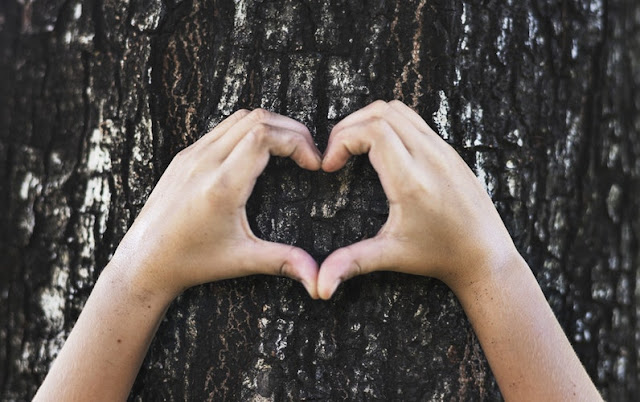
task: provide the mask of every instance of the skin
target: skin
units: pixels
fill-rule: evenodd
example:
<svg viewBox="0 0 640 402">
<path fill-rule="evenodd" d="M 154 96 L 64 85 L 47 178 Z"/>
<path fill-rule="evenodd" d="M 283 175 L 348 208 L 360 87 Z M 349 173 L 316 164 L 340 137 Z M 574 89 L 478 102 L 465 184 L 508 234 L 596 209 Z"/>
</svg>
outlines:
<svg viewBox="0 0 640 402">
<path fill-rule="evenodd" d="M 350 156 L 367 153 L 379 176 L 390 205 L 389 218 L 377 236 L 335 251 L 325 260 L 320 269 L 317 287 L 320 298 L 328 300 L 341 282 L 356 275 L 385 270 L 435 277 L 447 284 L 457 296 L 473 326 L 505 399 L 535 401 L 602 400 L 556 319 L 530 269 L 518 252 L 491 200 L 470 169 L 457 153 L 431 129 L 417 113 L 399 101 L 386 102 L 377 101 L 347 117 L 333 128 L 322 164 L 323 171 L 333 172 L 343 167 Z"/>
<path fill-rule="evenodd" d="M 100 276 L 78 320 L 35 398 L 39 401 L 102 401 L 125 400 L 157 328 L 170 303 L 186 288 L 208 282 L 254 274 L 284 275 L 300 281 L 307 289 L 312 298 L 316 298 L 317 262 L 300 248 L 260 240 L 251 232 L 246 215 L 245 206 L 257 178 L 266 166 L 270 155 L 290 157 L 303 169 L 318 170 L 321 165 L 321 157 L 306 127 L 292 119 L 262 110 L 240 110 L 225 120 L 212 131 L 178 154 L 162 176 L 136 220 L 119 245 L 113 257 Z"/>
<path fill-rule="evenodd" d="M 36 396 L 35 400 L 125 400 L 159 322 L 172 300 L 186 288 L 206 282 L 260 273 L 288 276 L 301 282 L 313 298 L 329 299 L 343 280 L 382 269 L 439 278 L 453 290 L 468 315 L 506 400 L 602 400 L 559 325 L 526 262 L 519 255 L 501 219 L 479 181 L 455 151 L 430 129 L 421 117 L 400 101 L 377 101 L 342 120 L 333 129 L 322 160 L 307 129 L 296 121 L 262 110 L 237 112 L 175 157 L 99 279 L 72 332 Z M 341 169 L 351 156 L 366 153 L 378 173 L 391 207 L 388 220 L 376 236 L 333 252 L 319 268 L 313 258 L 299 248 L 259 240 L 250 230 L 244 208 L 255 183 L 271 155 L 290 157 L 303 168 L 331 172 Z"/>
</svg>

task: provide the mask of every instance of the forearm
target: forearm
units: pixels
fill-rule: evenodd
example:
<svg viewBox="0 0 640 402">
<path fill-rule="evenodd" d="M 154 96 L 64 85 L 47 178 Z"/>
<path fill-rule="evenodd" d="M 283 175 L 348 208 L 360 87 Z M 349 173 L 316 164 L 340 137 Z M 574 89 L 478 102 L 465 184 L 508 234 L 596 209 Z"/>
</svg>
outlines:
<svg viewBox="0 0 640 402">
<path fill-rule="evenodd" d="M 172 298 L 140 291 L 123 274 L 126 267 L 119 268 L 110 263 L 99 278 L 76 324 L 35 398 L 36 401 L 85 400 L 125 400 L 136 376 L 151 341 L 162 318 Z"/>
<path fill-rule="evenodd" d="M 259 109 L 252 112 L 241 109 L 177 155 L 165 171 L 131 227 L 119 245 L 114 257 L 97 282 L 75 326 L 36 396 L 36 400 L 122 400 L 126 398 L 162 316 L 173 299 L 188 287 L 213 281 L 255 274 L 286 275 L 302 282 L 307 288 L 312 297 L 316 297 L 317 262 L 302 249 L 258 239 L 252 232 L 247 221 L 245 206 L 256 180 L 267 165 L 270 155 L 290 157 L 301 167 L 312 170 L 320 169 L 321 157 L 307 127 L 292 119 Z"/>
<path fill-rule="evenodd" d="M 506 266 L 495 274 L 471 285 L 463 291 L 456 292 L 474 328 L 503 395 L 506 400 L 601 400 L 599 395 L 550 308 L 534 276 L 521 256 L 515 254 Z"/>
</svg>

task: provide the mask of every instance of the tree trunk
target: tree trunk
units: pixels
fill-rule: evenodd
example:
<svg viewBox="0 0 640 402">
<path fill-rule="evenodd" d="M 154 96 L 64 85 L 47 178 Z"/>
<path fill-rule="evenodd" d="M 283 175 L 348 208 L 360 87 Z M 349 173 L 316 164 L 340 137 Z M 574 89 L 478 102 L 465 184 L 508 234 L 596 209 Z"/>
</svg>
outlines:
<svg viewBox="0 0 640 402">
<path fill-rule="evenodd" d="M 32 397 L 76 320 L 98 276 L 173 156 L 238 108 L 262 107 L 298 119 L 309 126 L 321 151 L 335 122 L 375 99 L 400 99 L 418 111 L 468 162 L 490 193 L 517 245 L 535 273 L 557 317 L 606 400 L 632 400 L 639 385 L 640 310 L 640 4 L 636 0 L 518 1 L 414 1 L 89 0 L 3 0 L 0 4 L 0 187 L 0 400 L 21 400 Z M 310 300 L 301 286 L 285 278 L 259 276 L 204 285 L 186 292 L 168 309 L 131 393 L 131 400 L 459 400 L 500 399 L 500 394 L 478 342 L 455 296 L 437 280 L 380 272 L 346 282 L 330 302 Z M 247 209 L 250 223 L 258 237 L 301 246 L 321 262 L 334 249 L 374 235 L 387 218 L 388 206 L 376 174 L 363 156 L 336 174 L 303 172 L 288 160 L 274 159 L 258 182 Z"/>
</svg>

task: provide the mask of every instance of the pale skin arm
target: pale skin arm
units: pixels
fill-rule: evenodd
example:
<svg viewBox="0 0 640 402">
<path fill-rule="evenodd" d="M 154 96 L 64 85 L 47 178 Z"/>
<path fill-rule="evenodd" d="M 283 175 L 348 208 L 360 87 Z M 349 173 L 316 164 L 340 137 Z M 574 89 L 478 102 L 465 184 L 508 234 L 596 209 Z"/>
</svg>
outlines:
<svg viewBox="0 0 640 402">
<path fill-rule="evenodd" d="M 377 236 L 336 251 L 325 260 L 320 269 L 317 287 L 320 298 L 329 299 L 341 282 L 356 275 L 382 270 L 389 270 L 438 278 L 447 284 L 459 299 L 475 330 L 505 399 L 516 401 L 597 401 L 601 398 L 558 323 L 529 267 L 517 251 L 500 217 L 487 194 L 466 164 L 450 146 L 434 133 L 419 115 L 399 101 L 386 102 L 377 101 L 345 118 L 333 128 L 322 164 L 323 170 L 331 172 L 343 167 L 350 156 L 367 153 L 372 164 L 378 173 L 390 205 L 389 218 Z"/>
<path fill-rule="evenodd" d="M 281 274 L 301 281 L 312 297 L 330 298 L 340 282 L 356 275 L 381 269 L 438 277 L 450 286 L 459 298 L 476 331 L 506 400 L 601 400 L 559 326 L 526 263 L 521 259 L 489 198 L 461 158 L 429 128 L 417 114 L 398 101 L 388 103 L 377 102 L 345 119 L 333 129 L 322 167 L 326 172 L 340 169 L 351 155 L 368 153 L 390 201 L 389 219 L 376 237 L 334 252 L 324 263 L 319 274 L 314 260 L 301 249 L 260 241 L 250 232 L 244 207 L 255 182 L 271 154 L 291 157 L 302 167 L 317 171 L 321 162 L 307 129 L 290 119 L 262 111 L 239 111 L 175 158 L 98 281 L 78 321 L 36 397 L 36 400 L 125 400 L 156 328 L 170 302 L 187 287 L 211 281 L 258 273 Z"/>
<path fill-rule="evenodd" d="M 114 256 L 99 278 L 78 320 L 35 398 L 39 401 L 101 401 L 125 400 L 161 319 L 172 300 L 186 288 L 206 282 L 255 274 L 286 275 L 301 282 L 316 299 L 317 262 L 300 248 L 260 240 L 250 231 L 245 210 L 245 206 L 257 178 L 267 164 L 270 155 L 290 157 L 302 168 L 319 170 L 321 158 L 306 127 L 291 119 L 262 110 L 241 110 L 231 116 L 195 143 L 178 154 L 161 178 L 138 217 L 120 244 Z"/>
</svg>

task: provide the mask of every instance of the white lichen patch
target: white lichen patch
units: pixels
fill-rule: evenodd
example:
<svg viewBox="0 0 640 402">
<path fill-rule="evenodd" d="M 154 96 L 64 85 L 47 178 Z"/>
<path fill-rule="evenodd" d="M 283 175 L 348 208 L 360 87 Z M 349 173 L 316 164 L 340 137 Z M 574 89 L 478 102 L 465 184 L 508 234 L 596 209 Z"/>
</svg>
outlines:
<svg viewBox="0 0 640 402">
<path fill-rule="evenodd" d="M 329 85 L 332 90 L 340 90 L 341 93 L 347 94 L 367 90 L 363 85 L 363 78 L 353 67 L 351 62 L 346 59 L 338 57 L 331 57 L 328 62 L 328 75 L 330 78 Z"/>
<path fill-rule="evenodd" d="M 516 178 L 517 177 L 513 174 L 509 174 L 507 178 L 507 186 L 510 196 L 515 198 L 519 197 L 519 183 Z"/>
<path fill-rule="evenodd" d="M 75 23 L 70 25 L 70 29 L 64 33 L 63 40 L 66 45 L 70 45 L 73 43 L 78 43 L 82 45 L 87 45 L 92 43 L 95 35 L 93 31 L 89 29 L 86 25 L 82 24 Z M 83 15 L 83 3 L 76 3 L 73 7 L 73 12 L 72 16 L 73 20 L 78 21 Z"/>
<path fill-rule="evenodd" d="M 340 184 L 336 195 L 334 199 L 325 199 L 320 202 L 316 202 L 312 205 L 310 213 L 311 217 L 320 217 L 329 219 L 335 217 L 336 213 L 347 206 L 349 202 L 348 196 L 350 189 L 350 173 L 353 165 L 348 162 L 347 168 L 342 171 L 339 176 Z"/>
<path fill-rule="evenodd" d="M 614 183 L 611 187 L 608 194 L 606 201 L 608 214 L 614 222 L 620 222 L 620 216 L 618 211 L 621 202 L 622 194 L 622 189 L 619 185 Z"/>
<path fill-rule="evenodd" d="M 315 84 L 318 75 L 314 72 L 318 72 L 319 63 L 320 59 L 317 54 L 307 55 L 295 54 L 291 56 L 289 66 L 289 84 L 287 89 L 288 107 L 288 113 L 290 117 L 295 119 L 310 127 L 315 126 L 315 117 L 317 110 L 318 102 L 318 98 L 315 92 L 317 88 Z"/>
<path fill-rule="evenodd" d="M 29 367 L 30 357 L 34 355 L 35 351 L 32 343 L 28 341 L 25 341 L 23 347 L 21 357 L 16 363 L 16 368 L 19 373 L 28 373 L 31 371 Z"/>
<path fill-rule="evenodd" d="M 77 37 L 77 40 L 80 44 L 87 45 L 93 42 L 93 40 L 95 36 L 94 34 L 89 34 L 85 35 L 81 35 Z"/>
<path fill-rule="evenodd" d="M 440 90 L 438 94 L 440 100 L 438 110 L 434 113 L 433 118 L 435 124 L 438 132 L 445 140 L 449 138 L 450 125 L 448 117 L 449 113 L 449 103 L 444 91 Z"/>
<path fill-rule="evenodd" d="M 50 330 L 54 331 L 58 331 L 62 330 L 64 323 L 64 317 L 65 297 L 62 290 L 57 287 L 47 287 L 42 292 L 40 296 L 40 305 L 44 314 L 45 318 Z"/>
<path fill-rule="evenodd" d="M 523 137 L 522 134 L 519 129 L 516 128 L 508 133 L 506 137 L 508 140 L 516 144 L 521 147 L 524 145 Z"/>
<path fill-rule="evenodd" d="M 235 3 L 234 26 L 235 30 L 239 29 L 247 25 L 247 4 L 246 0 L 235 0 L 234 3 Z"/>
<path fill-rule="evenodd" d="M 42 316 L 44 324 L 42 330 L 47 332 L 46 341 L 40 344 L 37 358 L 42 362 L 51 362 L 55 359 L 62 347 L 67 336 L 67 332 L 65 329 L 65 318 L 64 314 L 66 306 L 67 299 L 71 297 L 68 293 L 69 285 L 70 258 L 68 249 L 62 245 L 56 252 L 51 279 L 48 285 L 42 289 L 39 295 L 39 304 L 42 311 Z"/>
<path fill-rule="evenodd" d="M 477 125 L 482 125 L 483 117 L 483 108 L 476 104 L 473 110 L 472 116 Z"/>
<path fill-rule="evenodd" d="M 80 224 L 77 235 L 78 237 L 78 241 L 82 246 L 80 256 L 86 258 L 91 258 L 95 249 L 95 241 L 94 232 L 95 216 L 87 214 L 83 214 L 80 220 Z"/>
<path fill-rule="evenodd" d="M 495 190 L 494 184 L 485 168 L 486 162 L 485 156 L 483 152 L 476 152 L 476 156 L 475 161 L 474 170 L 477 177 L 483 187 L 491 197 L 493 197 Z"/>
<path fill-rule="evenodd" d="M 90 173 L 103 173 L 111 170 L 111 158 L 107 147 L 103 146 L 104 142 L 110 142 L 105 140 L 102 129 L 97 128 L 93 130 L 89 140 L 89 147 L 87 161 L 87 168 Z M 113 124 L 111 120 L 107 120 L 104 124 L 108 127 L 113 127 Z"/>
<path fill-rule="evenodd" d="M 82 16 L 82 12 L 83 8 L 81 3 L 78 3 L 74 5 L 73 12 L 73 17 L 76 21 L 77 20 Z"/>
<path fill-rule="evenodd" d="M 537 19 L 530 10 L 527 15 L 528 34 L 525 43 L 529 48 L 533 48 L 535 44 L 539 46 L 543 46 L 545 42 L 544 35 L 543 37 L 540 33 L 539 23 Z"/>
<path fill-rule="evenodd" d="M 484 112 L 481 106 L 468 102 L 462 107 L 461 120 L 463 124 L 467 129 L 463 134 L 463 146 L 469 148 L 479 146 L 487 145 L 484 136 L 484 127 L 483 122 Z"/>
<path fill-rule="evenodd" d="M 222 94 L 220 99 L 217 115 L 222 116 L 228 116 L 233 112 L 237 104 L 247 76 L 247 65 L 242 55 L 234 52 L 228 66 L 225 76 L 225 80 L 222 89 Z"/>
<path fill-rule="evenodd" d="M 355 68 L 351 60 L 341 57 L 329 57 L 327 64 L 327 74 L 330 78 L 328 82 L 328 92 L 334 94 L 341 94 L 338 96 L 330 96 L 327 114 L 328 119 L 337 119 L 345 116 L 354 111 L 355 102 L 358 96 L 368 94 L 369 90 L 364 81 L 363 70 Z"/>
<path fill-rule="evenodd" d="M 19 195 L 21 200 L 27 200 L 31 192 L 35 190 L 36 193 L 40 193 L 42 187 L 39 177 L 34 176 L 32 172 L 26 172 L 25 176 L 20 187 Z"/>
<path fill-rule="evenodd" d="M 41 361 L 45 360 L 51 362 L 51 366 L 58 355 L 64 344 L 68 336 L 67 330 L 61 330 L 51 339 L 41 344 L 38 356 Z"/>
<path fill-rule="evenodd" d="M 99 204 L 101 211 L 107 212 L 111 197 L 108 180 L 104 177 L 92 177 L 88 181 L 83 204 L 80 208 L 81 212 L 86 212 Z"/>
<path fill-rule="evenodd" d="M 467 5 L 463 3 L 463 11 L 461 15 L 461 24 L 463 27 L 463 33 L 462 40 L 460 44 L 460 49 L 464 50 L 468 50 L 468 41 L 471 30 L 471 24 L 467 22 L 469 18 L 468 15 Z"/>
<path fill-rule="evenodd" d="M 567 111 L 566 116 L 566 121 L 567 133 L 564 142 L 558 142 L 555 147 L 555 161 L 557 161 L 563 169 L 567 178 L 571 173 L 573 161 L 575 160 L 573 155 L 576 151 L 576 144 L 580 138 L 581 128 L 581 117 L 572 113 L 571 111 Z"/>
<path fill-rule="evenodd" d="M 298 222 L 300 218 L 300 214 L 299 209 L 295 207 L 285 206 L 286 207 L 279 208 L 275 218 L 270 218 L 270 226 L 267 237 L 269 241 L 284 243 L 285 242 L 296 242 L 299 236 L 299 229 Z"/>
<path fill-rule="evenodd" d="M 160 21 L 160 17 L 164 7 L 164 3 L 160 1 L 158 2 L 147 2 L 144 6 L 139 8 L 137 12 L 133 15 L 130 22 L 131 26 L 138 28 L 141 31 L 156 30 Z"/>
<path fill-rule="evenodd" d="M 117 129 L 111 120 L 102 121 L 98 128 L 93 130 L 88 141 L 86 160 L 86 167 L 88 178 L 83 202 L 79 209 L 83 214 L 78 231 L 80 237 L 79 241 L 82 246 L 81 255 L 89 259 L 93 254 L 95 247 L 94 229 L 97 222 L 99 235 L 105 234 L 111 201 L 111 191 L 108 179 L 108 175 L 112 168 L 110 149 L 112 136 L 121 130 Z"/>
<path fill-rule="evenodd" d="M 508 37 L 512 30 L 512 19 L 508 17 L 504 17 L 502 20 L 500 33 L 496 39 L 497 55 L 502 62 L 506 62 L 506 56 L 505 49 L 506 51 Z"/>
<path fill-rule="evenodd" d="M 134 137 L 134 144 L 132 148 L 132 158 L 134 161 L 146 164 L 151 162 L 151 155 L 148 153 L 143 153 L 141 149 L 141 144 L 145 144 L 147 146 L 151 146 L 153 142 L 152 122 L 150 116 L 145 113 L 142 117 L 137 130 L 135 130 Z"/>
<path fill-rule="evenodd" d="M 327 360 L 333 358 L 334 354 L 334 348 L 327 341 L 325 331 L 321 329 L 319 333 L 318 340 L 315 347 L 315 354 L 322 359 Z"/>
<path fill-rule="evenodd" d="M 288 345 L 288 338 L 293 331 L 294 325 L 293 321 L 286 322 L 281 319 L 278 322 L 278 328 L 280 332 L 278 333 L 278 337 L 275 343 L 275 354 L 278 359 L 284 361 L 286 356 L 285 355 L 285 350 Z M 281 331 L 284 330 L 284 333 Z"/>
</svg>

